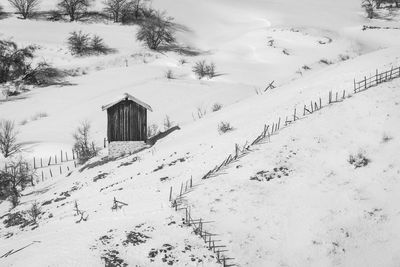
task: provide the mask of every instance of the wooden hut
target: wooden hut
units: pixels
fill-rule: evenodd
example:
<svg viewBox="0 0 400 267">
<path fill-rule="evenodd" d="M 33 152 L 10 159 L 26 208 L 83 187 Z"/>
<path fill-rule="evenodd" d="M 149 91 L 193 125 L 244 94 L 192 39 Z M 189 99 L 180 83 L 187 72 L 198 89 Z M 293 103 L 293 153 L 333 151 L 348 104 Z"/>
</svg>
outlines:
<svg viewBox="0 0 400 267">
<path fill-rule="evenodd" d="M 147 104 L 127 93 L 113 101 L 113 102 L 102 107 L 102 111 L 107 110 L 107 134 L 108 142 L 125 142 L 140 141 L 145 142 L 147 139 L 147 110 L 152 111 L 152 108 Z"/>
</svg>

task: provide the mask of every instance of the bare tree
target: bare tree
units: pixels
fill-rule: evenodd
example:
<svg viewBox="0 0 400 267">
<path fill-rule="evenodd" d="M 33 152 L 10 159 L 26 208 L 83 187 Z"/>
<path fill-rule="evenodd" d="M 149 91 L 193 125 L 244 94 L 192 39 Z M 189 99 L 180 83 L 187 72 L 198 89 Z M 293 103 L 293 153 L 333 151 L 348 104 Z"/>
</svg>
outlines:
<svg viewBox="0 0 400 267">
<path fill-rule="evenodd" d="M 28 60 L 32 59 L 34 56 L 35 47 L 30 46 L 23 48 L 19 48 L 16 43 L 10 41 L 6 41 L 0 40 L 0 84 L 13 80 L 23 75 L 28 71 L 30 67 L 30 63 Z"/>
<path fill-rule="evenodd" d="M 154 17 L 148 19 L 142 24 L 140 29 L 137 34 L 137 40 L 145 42 L 148 47 L 153 50 L 157 50 L 163 45 L 169 45 L 175 43 L 176 40 L 174 35 L 175 31 L 175 27 L 171 17 L 166 17 L 165 13 L 156 12 Z"/>
<path fill-rule="evenodd" d="M 86 121 L 85 121 L 81 123 L 81 125 L 75 130 L 77 131 L 73 134 L 74 142 L 74 150 L 77 152 L 80 163 L 84 163 L 90 159 L 98 155 L 98 149 L 95 145 L 93 141 L 90 140 L 90 132 L 91 126 L 90 122 Z"/>
<path fill-rule="evenodd" d="M 150 2 L 148 1 L 150 0 L 133 0 L 131 6 L 133 11 L 134 17 L 137 20 L 141 17 L 146 9 L 146 3 Z"/>
<path fill-rule="evenodd" d="M 16 9 L 19 14 L 21 14 L 22 18 L 25 19 L 29 18 L 32 14 L 38 7 L 40 3 L 40 0 L 8 0 L 11 6 L 12 6 Z"/>
<path fill-rule="evenodd" d="M 131 2 L 132 1 L 126 0 L 106 0 L 102 3 L 105 5 L 104 11 L 112 15 L 114 22 L 120 22 L 121 14 L 130 6 Z"/>
<path fill-rule="evenodd" d="M 8 163 L 7 168 L 8 169 L 0 170 L 0 199 L 5 199 L 11 196 L 11 201 L 14 207 L 18 205 L 20 196 L 20 192 L 24 190 L 32 181 L 35 175 L 35 170 L 22 158 L 18 158 Z"/>
<path fill-rule="evenodd" d="M 70 17 L 70 22 L 78 20 L 83 17 L 92 3 L 92 0 L 61 0 L 58 4 L 59 9 Z"/>
<path fill-rule="evenodd" d="M 21 147 L 21 145 L 17 142 L 17 138 L 18 132 L 15 128 L 15 125 L 13 121 L 7 120 L 2 120 L 4 121 L 0 121 L 0 151 L 4 156 L 6 158 L 20 151 Z"/>
</svg>

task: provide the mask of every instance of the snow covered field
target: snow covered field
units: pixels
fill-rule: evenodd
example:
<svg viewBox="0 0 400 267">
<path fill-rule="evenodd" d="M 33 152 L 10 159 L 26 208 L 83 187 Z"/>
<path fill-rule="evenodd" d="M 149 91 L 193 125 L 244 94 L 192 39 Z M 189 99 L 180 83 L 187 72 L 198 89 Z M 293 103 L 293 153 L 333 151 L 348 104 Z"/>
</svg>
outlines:
<svg viewBox="0 0 400 267">
<path fill-rule="evenodd" d="M 100 108 L 125 91 L 150 104 L 155 112 L 149 113 L 149 123 L 161 126 L 166 115 L 182 127 L 149 149 L 132 156 L 112 161 L 99 157 L 87 165 L 26 190 L 21 204 L 10 212 L 25 211 L 35 201 L 41 204 L 43 212 L 37 226 L 0 226 L 0 257 L 10 251 L 29 246 L 0 260 L 0 266 L 102 266 L 107 259 L 121 260 L 130 266 L 217 266 L 215 256 L 190 229 L 182 225 L 180 215 L 169 208 L 168 195 L 171 185 L 175 191 L 192 176 L 197 187 L 185 199 L 195 215 L 213 221 L 209 230 L 218 234 L 238 266 L 399 266 L 400 212 L 398 208 L 400 184 L 399 140 L 400 136 L 400 80 L 382 84 L 315 113 L 288 127 L 216 177 L 206 180 L 199 179 L 234 150 L 235 143 L 242 144 L 258 135 L 265 123 L 271 122 L 320 97 L 326 102 L 329 90 L 352 92 L 353 80 L 400 65 L 400 30 L 390 29 L 361 30 L 363 26 L 399 27 L 400 16 L 396 10 L 390 20 L 367 20 L 357 0 L 258 1 L 254 0 L 154 0 L 152 6 L 164 10 L 189 29 L 178 33 L 178 42 L 202 52 L 196 56 L 151 52 L 134 39 L 138 26 L 123 26 L 114 24 L 20 20 L 14 16 L 0 20 L 0 39 L 10 38 L 21 45 L 37 44 L 39 58 L 60 68 L 82 74 L 68 79 L 71 85 L 34 88 L 17 100 L 0 102 L 0 119 L 16 120 L 28 157 L 49 156 L 72 147 L 72 133 L 82 120 L 92 121 L 94 139 L 100 146 L 106 136 L 106 114 Z M 75 30 L 100 35 L 117 53 L 105 56 L 76 58 L 68 52 L 66 41 L 68 33 Z M 192 72 L 193 63 L 202 59 L 215 62 L 219 76 L 210 80 L 198 80 Z M 347 161 L 361 151 L 370 161 L 366 167 L 356 168 Z M 89 218 L 79 223 L 74 210 L 75 200 Z M 229 122 L 235 130 L 221 135 L 217 129 L 221 121 Z M 0 221 L 5 221 L 10 205 L 6 200 L 0 203 Z M 114 198 L 129 205 L 115 211 L 111 209 Z M 42 9 L 55 8 L 54 1 L 47 0 L 42 2 Z M 224 107 L 218 112 L 210 111 L 213 103 L 221 103 Z M 272 80 L 277 85 L 276 89 L 261 93 Z M 165 72 L 171 68 L 177 79 L 166 79 Z M 198 109 L 207 111 L 203 119 L 196 116 Z M 38 119 L 38 113 L 48 114 Z M 95 9 L 102 8 L 99 0 Z M 178 63 L 184 57 L 186 64 Z"/>
</svg>

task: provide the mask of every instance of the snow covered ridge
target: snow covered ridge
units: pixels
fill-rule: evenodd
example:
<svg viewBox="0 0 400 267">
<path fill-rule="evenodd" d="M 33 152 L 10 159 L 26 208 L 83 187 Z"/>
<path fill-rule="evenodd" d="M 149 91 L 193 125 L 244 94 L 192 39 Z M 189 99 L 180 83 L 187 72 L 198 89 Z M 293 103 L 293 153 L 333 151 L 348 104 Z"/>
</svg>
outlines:
<svg viewBox="0 0 400 267">
<path fill-rule="evenodd" d="M 208 232 L 205 228 L 210 228 L 209 224 L 213 221 L 206 221 L 204 218 L 194 219 L 192 213 L 191 204 L 187 198 L 188 194 L 195 190 L 192 177 L 188 180 L 181 183 L 178 196 L 172 198 L 173 189 L 172 185 L 169 192 L 169 199 L 171 207 L 176 211 L 183 212 L 184 216 L 182 220 L 185 225 L 189 227 L 193 227 L 193 233 L 200 236 L 212 251 L 217 255 L 216 259 L 223 267 L 236 266 L 234 258 L 227 256 L 229 252 L 221 239 L 216 239 L 220 234 Z M 368 78 L 365 76 L 363 80 L 359 81 L 354 80 L 353 94 L 349 90 L 346 96 L 346 90 L 339 92 L 329 92 L 327 104 L 323 106 L 321 97 L 316 101 L 311 101 L 310 106 L 304 104 L 303 114 L 298 114 L 296 109 L 294 109 L 293 115 L 287 116 L 281 130 L 301 119 L 333 104 L 340 103 L 349 98 L 370 88 L 375 87 L 382 83 L 389 82 L 396 78 L 400 78 L 400 67 L 392 67 L 388 71 L 379 72 L 377 68 L 375 75 Z M 242 148 L 237 144 L 235 144 L 235 153 L 229 155 L 220 165 L 216 165 L 215 168 L 206 173 L 201 179 L 203 180 L 218 176 L 223 170 L 228 168 L 250 153 L 256 150 L 255 148 L 259 145 L 271 142 L 271 136 L 279 134 L 281 127 L 281 117 L 271 125 L 265 124 L 261 134 L 252 141 L 246 141 Z M 370 160 L 359 152 L 357 161 L 351 154 L 349 163 L 354 164 L 356 168 L 366 166 Z M 276 178 L 276 176 L 269 176 L 266 181 Z M 279 170 L 287 170 L 287 168 L 281 166 Z M 288 173 L 284 171 L 283 174 L 288 177 Z M 277 178 L 282 178 L 279 174 Z"/>
</svg>

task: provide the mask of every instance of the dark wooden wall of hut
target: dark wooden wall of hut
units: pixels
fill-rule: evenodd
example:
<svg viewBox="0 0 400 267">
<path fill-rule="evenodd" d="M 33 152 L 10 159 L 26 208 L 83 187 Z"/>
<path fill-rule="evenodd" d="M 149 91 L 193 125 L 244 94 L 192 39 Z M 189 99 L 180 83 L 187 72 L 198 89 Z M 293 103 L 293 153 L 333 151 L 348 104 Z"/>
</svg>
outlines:
<svg viewBox="0 0 400 267">
<path fill-rule="evenodd" d="M 124 100 L 115 105 L 111 107 L 107 110 L 108 118 L 108 132 L 107 134 L 109 142 L 116 141 L 147 141 L 147 111 L 145 108 L 130 100 Z"/>
</svg>

